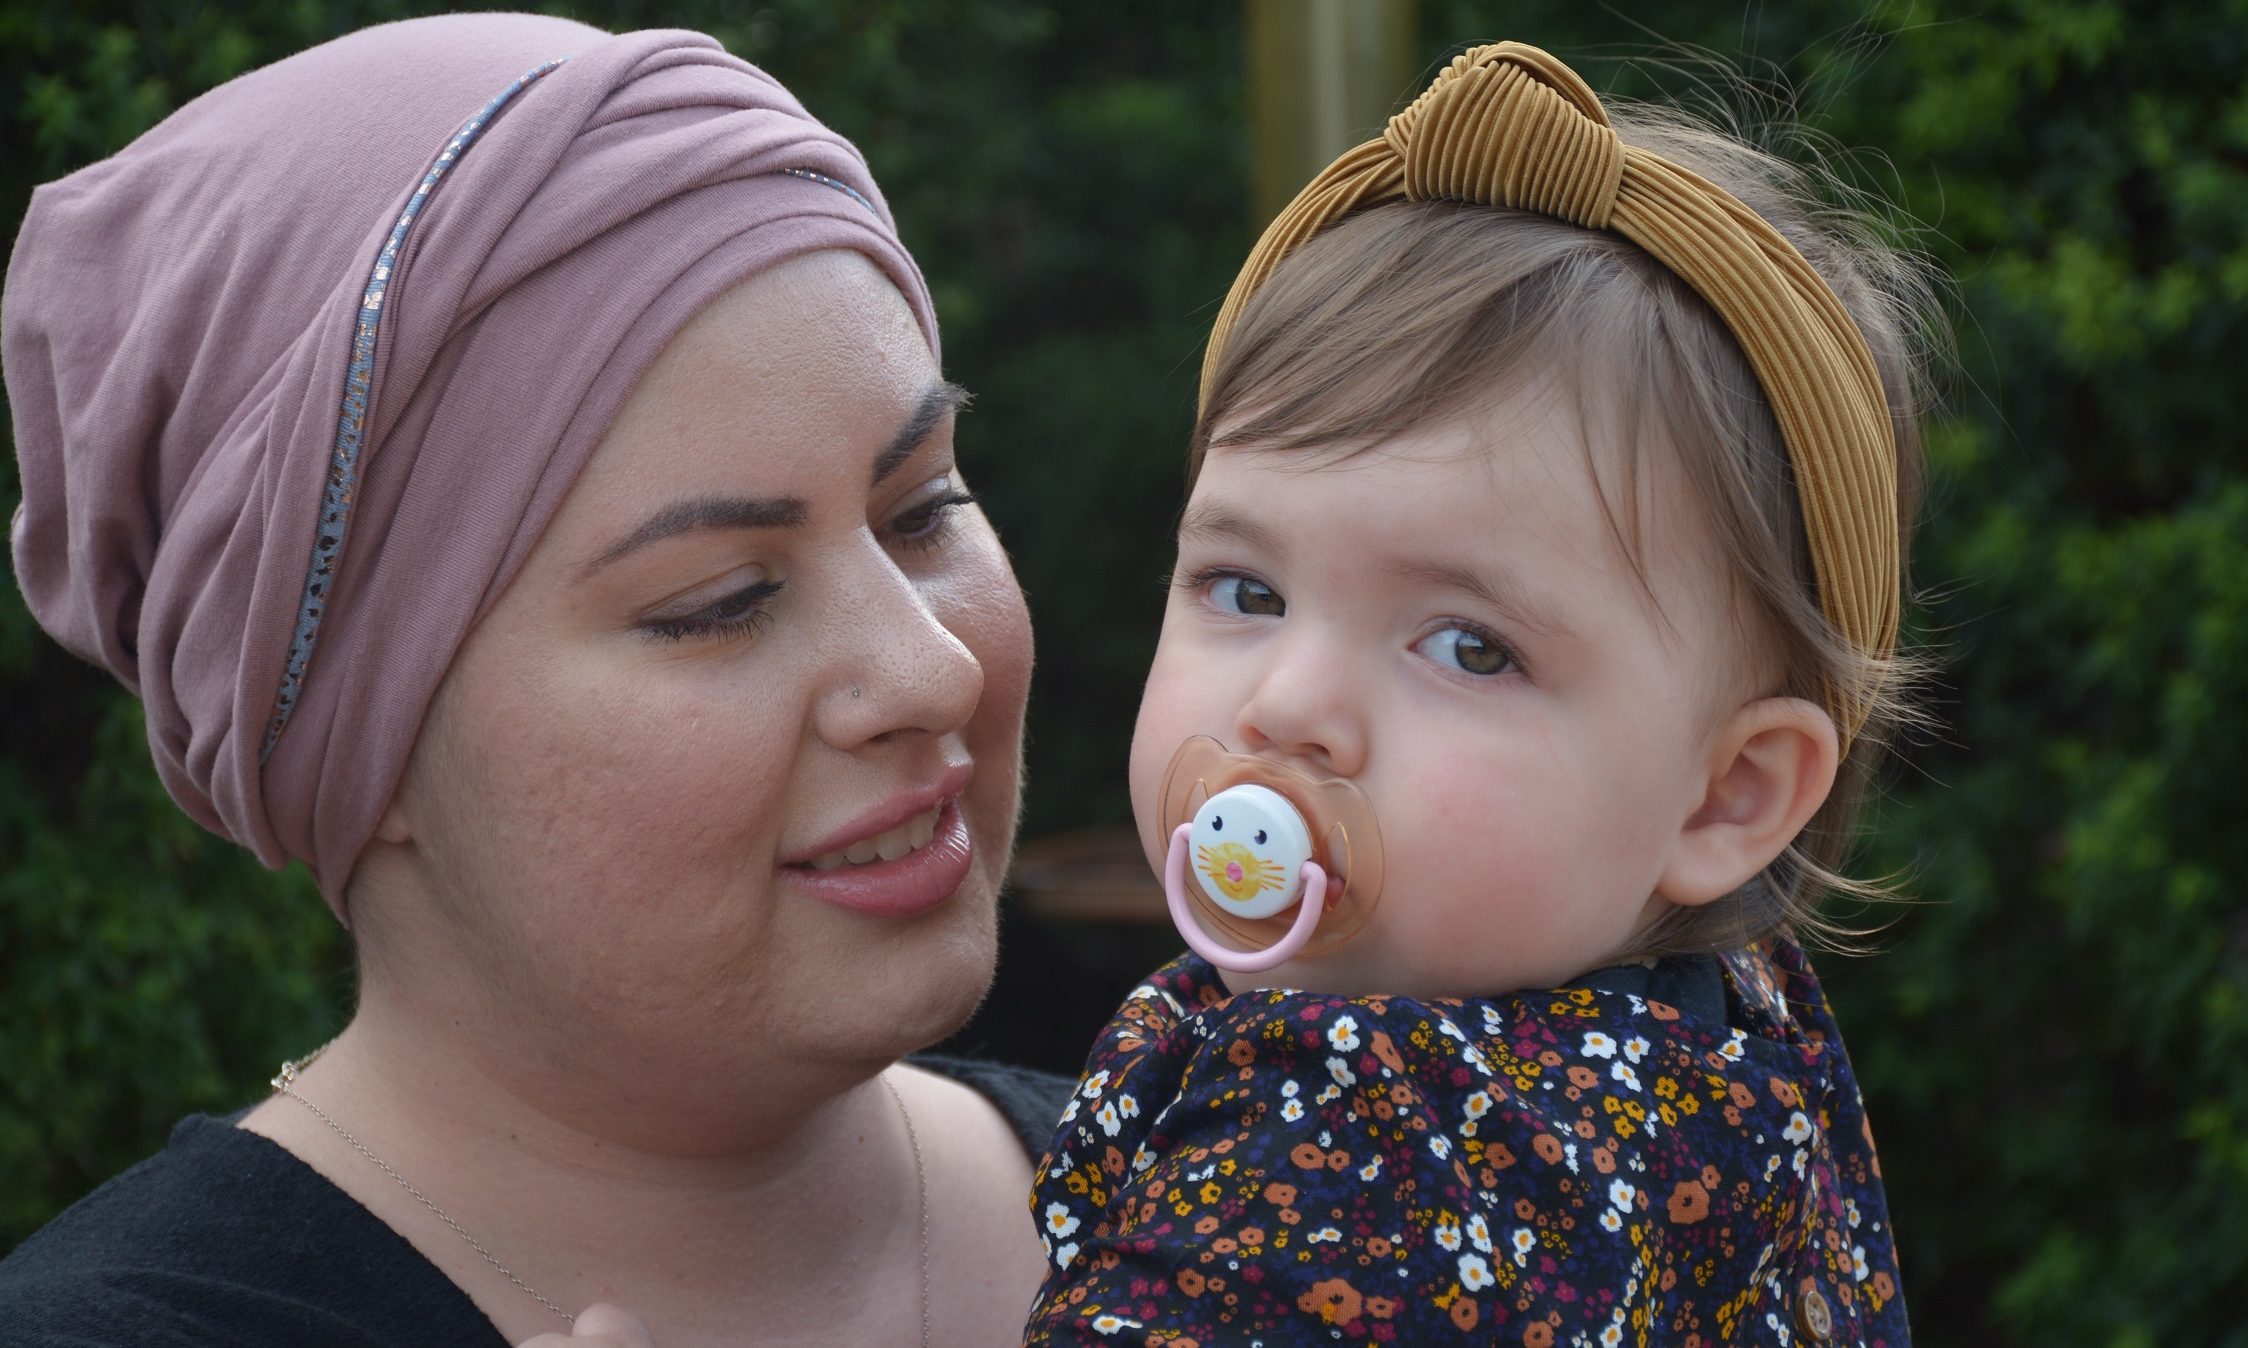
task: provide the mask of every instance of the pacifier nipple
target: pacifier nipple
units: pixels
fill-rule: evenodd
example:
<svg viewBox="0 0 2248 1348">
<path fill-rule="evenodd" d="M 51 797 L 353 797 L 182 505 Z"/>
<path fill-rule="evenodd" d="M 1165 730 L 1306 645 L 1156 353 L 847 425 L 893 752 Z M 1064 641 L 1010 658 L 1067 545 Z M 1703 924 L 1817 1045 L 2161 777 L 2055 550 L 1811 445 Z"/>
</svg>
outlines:
<svg viewBox="0 0 2248 1348">
<path fill-rule="evenodd" d="M 1329 949 L 1362 928 L 1378 894 L 1381 870 L 1380 840 L 1370 804 L 1351 781 L 1316 777 L 1288 765 L 1232 752 L 1208 737 L 1194 737 L 1175 754 L 1163 787 L 1162 818 L 1167 830 L 1164 878 L 1172 918 L 1190 947 L 1220 969 L 1252 972 L 1271 968 L 1302 952 Z"/>
</svg>

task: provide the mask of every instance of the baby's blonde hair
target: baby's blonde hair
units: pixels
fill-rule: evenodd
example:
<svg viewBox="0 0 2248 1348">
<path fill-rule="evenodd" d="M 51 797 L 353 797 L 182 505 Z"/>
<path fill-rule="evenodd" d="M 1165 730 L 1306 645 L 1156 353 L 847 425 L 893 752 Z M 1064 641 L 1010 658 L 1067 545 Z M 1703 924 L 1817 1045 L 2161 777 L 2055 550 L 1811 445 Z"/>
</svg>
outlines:
<svg viewBox="0 0 2248 1348">
<path fill-rule="evenodd" d="M 1536 213 L 1436 201 L 1387 203 L 1347 218 L 1293 250 L 1248 301 L 1212 367 L 1190 448 L 1190 482 L 1211 449 L 1358 451 L 1414 430 L 1473 413 L 1540 372 L 1569 373 L 1595 435 L 1638 452 L 1655 441 L 1675 448 L 1683 478 L 1716 543 L 1750 660 L 1776 677 L 1754 692 L 1819 699 L 1821 688 L 1859 690 L 1870 711 L 1843 758 L 1833 790 L 1794 843 L 1755 879 L 1713 905 L 1673 908 L 1646 930 L 1627 956 L 1720 951 L 1783 935 L 1838 946 L 1863 933 L 1820 912 L 1830 892 L 1871 900 L 1897 897 L 1888 883 L 1847 878 L 1840 869 L 1874 771 L 1898 730 L 1918 720 L 1910 698 L 1919 664 L 1910 652 L 1875 658 L 1846 641 L 1822 614 L 1788 450 L 1754 371 L 1720 318 L 1684 283 L 1628 239 Z M 1919 257 L 1884 241 L 1877 217 L 1849 206 L 1832 173 L 1788 163 L 1673 109 L 1609 107 L 1619 137 L 1706 178 L 1756 211 L 1798 249 L 1836 295 L 1867 341 L 1880 374 L 1898 451 L 1899 555 L 1906 556 L 1922 478 L 1920 426 L 1938 325 L 1933 278 Z M 1646 586 L 1635 473 L 1626 475 L 1620 504 L 1595 472 L 1612 533 Z"/>
</svg>

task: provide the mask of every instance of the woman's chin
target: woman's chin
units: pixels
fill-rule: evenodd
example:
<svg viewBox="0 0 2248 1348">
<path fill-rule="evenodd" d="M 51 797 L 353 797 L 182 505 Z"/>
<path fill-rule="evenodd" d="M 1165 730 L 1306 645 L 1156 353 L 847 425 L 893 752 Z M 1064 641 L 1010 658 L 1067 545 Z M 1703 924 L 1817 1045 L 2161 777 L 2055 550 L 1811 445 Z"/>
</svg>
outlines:
<svg viewBox="0 0 2248 1348">
<path fill-rule="evenodd" d="M 950 1036 L 970 1019 L 988 991 L 995 974 L 998 950 L 995 904 L 988 897 L 978 900 L 963 892 L 950 911 L 923 919 L 911 931 L 869 949 L 847 978 L 853 994 L 838 1000 L 829 1028 L 836 1037 L 829 1045 L 836 1058 L 891 1060 L 926 1048 Z"/>
</svg>

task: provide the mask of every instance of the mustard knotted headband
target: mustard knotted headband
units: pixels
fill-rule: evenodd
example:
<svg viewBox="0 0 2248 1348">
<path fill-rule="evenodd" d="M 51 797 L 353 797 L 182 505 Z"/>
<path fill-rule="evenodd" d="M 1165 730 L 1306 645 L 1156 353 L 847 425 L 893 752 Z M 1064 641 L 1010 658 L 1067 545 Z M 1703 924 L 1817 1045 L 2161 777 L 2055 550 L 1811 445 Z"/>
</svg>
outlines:
<svg viewBox="0 0 2248 1348">
<path fill-rule="evenodd" d="M 1819 603 L 1825 618 L 1853 648 L 1879 662 L 1894 652 L 1902 588 L 1896 448 L 1882 383 L 1866 341 L 1833 292 L 1795 248 L 1757 214 L 1725 190 L 1653 153 L 1621 143 L 1595 93 L 1573 70 L 1537 47 L 1509 42 L 1479 47 L 1457 57 L 1409 107 L 1390 119 L 1384 134 L 1345 153 L 1302 190 L 1265 231 L 1242 268 L 1216 321 L 1203 367 L 1203 402 L 1222 348 L 1247 301 L 1294 248 L 1354 212 L 1395 201 L 1457 200 L 1542 213 L 1595 230 L 1611 230 L 1642 248 L 1701 296 L 1730 330 L 1758 378 L 1788 448 L 1813 563 Z M 1867 717 L 1873 689 L 1829 688 L 1823 698 L 1836 718 L 1845 752 Z"/>
</svg>

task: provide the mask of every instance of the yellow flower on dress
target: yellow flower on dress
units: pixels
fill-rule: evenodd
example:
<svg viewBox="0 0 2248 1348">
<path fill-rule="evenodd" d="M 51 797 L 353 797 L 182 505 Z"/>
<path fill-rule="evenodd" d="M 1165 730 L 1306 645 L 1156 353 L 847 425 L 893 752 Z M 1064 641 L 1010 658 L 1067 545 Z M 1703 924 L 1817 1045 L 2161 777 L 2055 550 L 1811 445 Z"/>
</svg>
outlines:
<svg viewBox="0 0 2248 1348">
<path fill-rule="evenodd" d="M 1235 902 L 1245 902 L 1266 891 L 1282 888 L 1286 882 L 1281 865 L 1259 857 L 1242 844 L 1232 841 L 1197 849 L 1196 866 L 1217 889 Z"/>
</svg>

